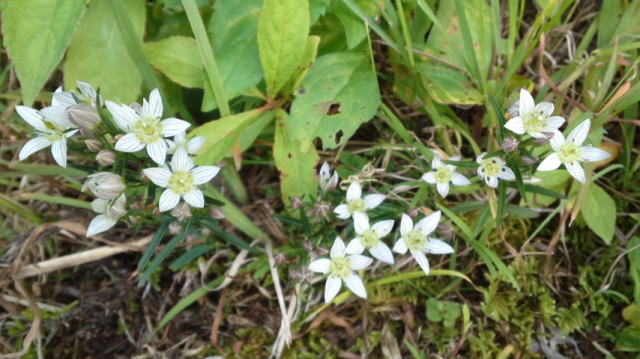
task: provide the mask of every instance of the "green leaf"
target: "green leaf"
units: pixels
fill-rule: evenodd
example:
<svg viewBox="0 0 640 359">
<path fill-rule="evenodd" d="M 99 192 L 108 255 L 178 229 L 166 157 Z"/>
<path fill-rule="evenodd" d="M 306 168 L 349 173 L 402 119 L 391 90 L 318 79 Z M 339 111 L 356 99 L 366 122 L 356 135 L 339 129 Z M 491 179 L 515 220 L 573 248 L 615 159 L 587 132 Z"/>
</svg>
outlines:
<svg viewBox="0 0 640 359">
<path fill-rule="evenodd" d="M 300 145 L 299 141 L 295 140 L 291 134 L 291 122 L 289 117 L 284 111 L 278 110 L 276 117 L 276 127 L 273 154 L 276 165 L 280 173 L 281 194 L 285 203 L 289 204 L 292 198 L 295 197 L 306 199 L 305 197 L 314 198 L 317 193 L 318 183 L 315 168 L 318 161 L 318 155 L 314 147 L 305 152 L 300 152 Z"/>
<path fill-rule="evenodd" d="M 136 100 L 140 91 L 142 78 L 137 66 L 130 58 L 116 20 L 110 7 L 108 0 L 92 0 L 81 22 L 69 48 L 64 67 L 64 78 L 66 86 L 70 88 L 75 87 L 78 80 L 87 82 L 100 88 L 102 95 L 115 101 L 129 103 Z M 145 19 L 145 2 L 141 0 L 126 1 L 126 6 L 135 30 L 141 40 L 144 31 Z"/>
<path fill-rule="evenodd" d="M 23 193 L 19 195 L 21 199 L 41 201 L 44 202 L 53 203 L 81 208 L 88 209 L 92 209 L 91 203 L 86 201 L 70 198 L 59 196 L 48 195 L 40 193 Z"/>
<path fill-rule="evenodd" d="M 195 39 L 183 36 L 173 36 L 159 41 L 144 43 L 145 52 L 152 65 L 168 77 L 174 82 L 182 86 L 192 88 L 203 88 L 205 79 L 204 67 L 200 57 Z"/>
<path fill-rule="evenodd" d="M 380 98 L 377 80 L 368 58 L 364 53 L 346 52 L 326 55 L 317 59 L 299 89 L 297 89 L 291 109 L 291 134 L 301 142 L 302 150 L 306 151 L 317 136 L 321 139 L 324 148 L 335 148 L 350 138 L 361 124 L 371 119 L 375 114 L 380 104 Z"/>
<path fill-rule="evenodd" d="M 633 236 L 626 246 L 629 250 L 628 257 L 630 265 L 629 270 L 629 274 L 632 279 L 634 283 L 634 298 L 636 304 L 640 305 L 640 236 Z"/>
<path fill-rule="evenodd" d="M 593 182 L 590 187 L 581 213 L 589 228 L 601 238 L 605 243 L 610 244 L 613 238 L 615 229 L 616 215 L 616 206 L 614 200 L 600 187 Z"/>
<path fill-rule="evenodd" d="M 41 218 L 29 208 L 19 203 L 10 197 L 0 193 L 0 209 L 5 209 L 9 211 L 9 213 L 14 213 L 26 219 L 38 224 L 42 222 Z"/>
<path fill-rule="evenodd" d="M 86 5 L 87 0 L 6 0 L 3 5 L 2 28 L 4 46 L 6 46 L 9 56 L 15 67 L 21 86 L 24 104 L 30 106 L 62 58 Z"/>
<path fill-rule="evenodd" d="M 362 42 L 367 37 L 367 28 L 363 20 L 353 13 L 345 3 L 341 1 L 334 1 L 331 6 L 331 13 L 335 14 L 344 28 L 344 33 L 346 37 L 348 49 L 352 49 Z"/>
<path fill-rule="evenodd" d="M 274 97 L 295 71 L 302 55 L 305 47 L 309 30 L 310 20 L 308 0 L 265 0 L 258 27 L 257 37 L 258 41 L 260 58 L 264 72 L 268 95 Z"/>
</svg>

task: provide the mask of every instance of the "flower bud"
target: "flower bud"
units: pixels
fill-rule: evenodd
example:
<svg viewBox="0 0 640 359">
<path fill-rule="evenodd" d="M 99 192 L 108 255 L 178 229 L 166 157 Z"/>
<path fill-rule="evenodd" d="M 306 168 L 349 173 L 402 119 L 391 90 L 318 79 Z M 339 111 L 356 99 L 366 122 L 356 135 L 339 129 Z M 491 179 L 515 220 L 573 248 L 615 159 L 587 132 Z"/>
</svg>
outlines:
<svg viewBox="0 0 640 359">
<path fill-rule="evenodd" d="M 84 103 L 80 103 L 72 106 L 67 109 L 68 116 L 70 121 L 77 126 L 82 130 L 89 131 L 93 130 L 101 121 L 100 117 L 96 109 L 92 106 Z"/>
<path fill-rule="evenodd" d="M 283 253 L 279 253 L 274 256 L 274 260 L 276 264 L 281 265 L 286 263 L 287 262 L 287 258 L 285 254 Z"/>
<path fill-rule="evenodd" d="M 182 230 L 182 226 L 177 222 L 175 221 L 171 223 L 170 222 L 169 229 L 170 234 L 175 235 L 179 234 Z"/>
<path fill-rule="evenodd" d="M 555 133 L 553 132 L 541 132 L 546 136 L 543 138 L 536 138 L 534 141 L 535 144 L 541 146 L 546 144 L 550 142 L 550 140 L 554 137 Z"/>
<path fill-rule="evenodd" d="M 525 164 L 530 165 L 534 164 L 538 162 L 538 158 L 534 156 L 534 157 L 527 156 L 523 156 L 522 159 Z"/>
<path fill-rule="evenodd" d="M 299 209 L 304 207 L 304 203 L 301 198 L 296 196 L 297 197 L 294 197 L 291 203 L 292 207 L 295 209 Z"/>
<path fill-rule="evenodd" d="M 125 206 L 126 202 L 126 196 L 122 195 L 115 201 L 114 201 L 112 205 L 107 208 L 106 213 L 108 217 L 116 219 L 122 217 L 126 214 L 126 210 Z"/>
<path fill-rule="evenodd" d="M 180 221 L 182 221 L 191 217 L 192 215 L 191 208 L 186 202 L 182 202 L 182 203 L 171 210 L 171 215 L 175 217 Z"/>
<path fill-rule="evenodd" d="M 511 117 L 509 118 L 517 117 L 520 115 L 519 112 L 519 100 L 516 100 L 509 108 L 507 114 Z"/>
<path fill-rule="evenodd" d="M 125 184 L 122 178 L 116 174 L 108 172 L 99 172 L 88 176 L 88 178 L 85 182 L 82 189 L 84 191 L 88 188 L 97 197 L 103 199 L 112 199 L 117 197 L 125 190 Z"/>
<path fill-rule="evenodd" d="M 505 152 L 513 152 L 518 149 L 519 143 L 519 141 L 513 137 L 510 136 L 505 138 L 501 146 L 502 148 Z"/>
<path fill-rule="evenodd" d="M 225 218 L 224 212 L 218 207 L 213 207 L 210 211 L 210 216 L 213 218 L 217 219 L 221 219 Z"/>
<path fill-rule="evenodd" d="M 100 142 L 100 141 L 93 139 L 88 139 L 90 140 L 85 140 L 85 144 L 89 150 L 93 152 L 97 152 L 101 150 L 102 149 L 102 145 Z"/>
<path fill-rule="evenodd" d="M 116 160 L 116 154 L 113 152 L 108 150 L 102 149 L 104 150 L 100 150 L 96 156 L 96 161 L 101 165 L 106 166 L 110 166 L 114 164 Z"/>
</svg>

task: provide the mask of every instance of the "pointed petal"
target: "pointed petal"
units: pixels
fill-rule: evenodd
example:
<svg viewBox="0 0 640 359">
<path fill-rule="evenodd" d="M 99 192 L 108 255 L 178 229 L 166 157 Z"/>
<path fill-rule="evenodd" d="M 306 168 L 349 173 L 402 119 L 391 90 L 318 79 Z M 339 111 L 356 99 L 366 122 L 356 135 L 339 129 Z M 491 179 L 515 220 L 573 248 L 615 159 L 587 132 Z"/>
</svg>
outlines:
<svg viewBox="0 0 640 359">
<path fill-rule="evenodd" d="M 128 131 L 130 127 L 134 125 L 138 121 L 139 117 L 137 113 L 131 108 L 127 106 L 117 104 L 111 101 L 106 101 L 106 106 L 109 111 L 112 115 L 114 120 L 120 129 L 124 131 Z"/>
<path fill-rule="evenodd" d="M 438 192 L 443 198 L 446 197 L 449 191 L 449 184 L 447 183 L 437 183 L 436 187 Z"/>
<path fill-rule="evenodd" d="M 174 154 L 171 160 L 171 167 L 173 171 L 190 171 L 194 165 L 193 161 L 186 152 L 186 151 L 182 149 L 178 149 Z"/>
<path fill-rule="evenodd" d="M 202 191 L 198 189 L 194 189 L 183 196 L 184 200 L 191 206 L 197 208 L 204 208 L 204 197 Z"/>
<path fill-rule="evenodd" d="M 314 272 L 326 274 L 329 273 L 331 261 L 329 259 L 325 258 L 321 258 L 310 263 L 309 266 L 309 270 L 313 271 Z"/>
<path fill-rule="evenodd" d="M 117 151 L 133 153 L 131 152 L 137 152 L 145 148 L 145 144 L 139 141 L 137 135 L 129 133 L 125 135 L 119 139 L 116 143 L 115 148 Z"/>
<path fill-rule="evenodd" d="M 357 254 L 352 254 L 354 255 L 349 255 L 348 258 L 351 263 L 351 268 L 354 270 L 361 270 L 369 266 L 373 261 L 373 259 L 369 257 L 363 255 Z"/>
<path fill-rule="evenodd" d="M 514 173 L 509 167 L 503 166 L 502 168 L 502 172 L 500 173 L 498 177 L 503 180 L 509 181 L 513 181 L 516 178 Z"/>
<path fill-rule="evenodd" d="M 498 184 L 498 178 L 494 176 L 486 176 L 485 179 L 486 184 L 490 187 L 495 188 L 497 188 Z"/>
<path fill-rule="evenodd" d="M 385 200 L 386 196 L 379 194 L 369 194 L 364 197 L 363 201 L 366 209 L 369 210 L 376 208 L 379 205 Z"/>
<path fill-rule="evenodd" d="M 176 207 L 181 197 L 170 189 L 165 189 L 162 194 L 159 201 L 159 211 L 164 212 L 172 209 Z"/>
<path fill-rule="evenodd" d="M 15 106 L 16 110 L 19 116 L 23 119 L 32 127 L 36 129 L 44 132 L 48 132 L 48 130 L 44 124 L 42 120 L 43 116 L 36 110 L 26 106 Z"/>
<path fill-rule="evenodd" d="M 373 224 L 372 229 L 381 237 L 383 237 L 389 234 L 393 228 L 395 220 L 382 220 L 384 221 L 375 222 L 377 223 Z"/>
<path fill-rule="evenodd" d="M 336 237 L 336 238 L 331 248 L 330 252 L 330 256 L 332 259 L 337 257 L 341 257 L 344 256 L 345 252 L 345 245 L 343 241 L 340 237 Z"/>
<path fill-rule="evenodd" d="M 158 186 L 163 187 L 167 187 L 169 180 L 172 175 L 170 171 L 165 168 L 157 167 L 152 168 L 148 168 L 143 170 L 143 172 L 152 182 Z"/>
<path fill-rule="evenodd" d="M 422 269 L 425 273 L 426 274 L 428 275 L 430 270 L 429 262 L 424 252 L 423 252 L 419 250 L 411 250 L 411 254 Z"/>
<path fill-rule="evenodd" d="M 414 228 L 418 229 L 426 235 L 432 233 L 437 227 L 441 218 L 441 211 L 437 211 L 419 221 Z"/>
<path fill-rule="evenodd" d="M 565 163 L 565 166 L 572 177 L 573 177 L 578 181 L 582 183 L 585 183 L 586 181 L 584 169 L 582 167 L 578 162 L 572 162 L 568 163 Z"/>
<path fill-rule="evenodd" d="M 155 162 L 160 165 L 164 165 L 165 163 L 167 151 L 167 143 L 161 139 L 152 143 L 148 143 L 146 147 L 147 148 L 147 152 L 150 158 Z"/>
<path fill-rule="evenodd" d="M 551 132 L 555 133 L 554 134 L 552 138 L 550 140 L 550 144 L 553 150 L 556 151 L 565 143 L 565 139 L 563 134 L 560 131 L 556 130 Z"/>
<path fill-rule="evenodd" d="M 58 165 L 62 167 L 66 167 L 67 163 L 67 148 L 66 139 L 62 139 L 64 140 L 59 140 L 52 143 L 51 150 L 54 159 Z"/>
<path fill-rule="evenodd" d="M 331 175 L 331 170 L 329 164 L 325 161 L 322 165 L 319 171 L 319 179 L 322 181 L 328 182 L 329 179 Z"/>
<path fill-rule="evenodd" d="M 567 137 L 567 142 L 572 142 L 580 146 L 586 139 L 588 135 L 590 127 L 590 119 L 587 119 L 574 128 L 571 132 Z"/>
<path fill-rule="evenodd" d="M 542 112 L 546 117 L 551 116 L 554 110 L 554 104 L 550 102 L 541 102 L 535 106 L 535 110 L 538 111 Z"/>
<path fill-rule="evenodd" d="M 376 246 L 368 249 L 372 256 L 381 261 L 390 264 L 394 264 L 394 258 L 392 253 L 388 246 L 383 242 L 380 241 Z"/>
<path fill-rule="evenodd" d="M 103 214 L 107 211 L 109 203 L 109 200 L 98 198 L 97 198 L 91 202 L 91 206 L 94 212 L 98 213 Z"/>
<path fill-rule="evenodd" d="M 25 159 L 34 153 L 51 145 L 51 142 L 44 137 L 35 137 L 27 142 L 20 151 L 19 156 L 19 160 L 21 161 Z"/>
<path fill-rule="evenodd" d="M 325 303 L 329 303 L 338 293 L 340 290 L 342 284 L 342 280 L 331 276 L 329 276 L 326 281 L 325 288 L 324 297 Z"/>
<path fill-rule="evenodd" d="M 151 93 L 149 98 L 149 102 L 144 105 L 142 109 L 142 117 L 158 118 L 162 117 L 163 111 L 163 106 L 161 97 L 158 89 L 154 89 Z"/>
<path fill-rule="evenodd" d="M 519 109 L 519 115 L 521 116 L 525 116 L 535 108 L 535 104 L 534 100 L 532 96 L 527 90 L 523 89 L 520 90 Z"/>
<path fill-rule="evenodd" d="M 196 185 L 200 185 L 208 182 L 218 174 L 220 170 L 220 168 L 216 166 L 200 166 L 192 169 L 191 172 L 194 177 L 195 183 Z"/>
<path fill-rule="evenodd" d="M 352 292 L 358 296 L 363 298 L 367 298 L 367 296 L 366 289 L 362 280 L 359 276 L 355 274 L 352 274 L 343 279 L 346 285 Z"/>
<path fill-rule="evenodd" d="M 402 236 L 406 235 L 407 234 L 412 230 L 413 230 L 413 221 L 410 216 L 406 214 L 402 214 L 400 228 L 400 232 Z"/>
<path fill-rule="evenodd" d="M 436 170 L 444 166 L 445 165 L 442 161 L 439 155 L 435 154 L 433 158 L 431 164 L 433 169 L 437 169 Z"/>
<path fill-rule="evenodd" d="M 356 182 L 352 182 L 348 188 L 346 195 L 347 202 L 348 201 L 352 201 L 350 200 L 361 198 L 362 191 L 361 186 L 360 184 Z"/>
<path fill-rule="evenodd" d="M 355 231 L 357 234 L 361 234 L 365 231 L 370 228 L 369 219 L 367 215 L 361 212 L 356 212 L 353 214 L 354 226 Z"/>
<path fill-rule="evenodd" d="M 345 204 L 339 204 L 334 210 L 334 212 L 338 218 L 342 219 L 346 219 L 350 218 L 351 214 L 349 211 L 348 206 Z"/>
<path fill-rule="evenodd" d="M 92 219 L 88 227 L 86 236 L 89 237 L 103 232 L 113 227 L 118 222 L 115 220 L 110 218 L 103 214 L 101 214 Z"/>
<path fill-rule="evenodd" d="M 537 171 L 549 171 L 557 169 L 561 164 L 558 153 L 553 152 L 555 153 L 552 153 L 543 160 L 539 165 L 537 169 Z"/>
<path fill-rule="evenodd" d="M 92 100 L 92 102 L 95 102 L 97 94 L 96 90 L 88 83 L 80 81 L 77 81 L 77 85 L 83 95 Z"/>
<path fill-rule="evenodd" d="M 77 126 L 70 122 L 67 113 L 66 109 L 60 106 L 51 106 L 43 108 L 40 112 L 46 119 L 59 125 L 67 128 L 71 127 L 76 128 Z"/>
<path fill-rule="evenodd" d="M 401 254 L 405 254 L 406 253 L 408 249 L 405 242 L 404 238 L 401 237 L 401 238 L 397 240 L 395 244 L 394 243 L 393 251 Z"/>
<path fill-rule="evenodd" d="M 206 140 L 206 138 L 202 136 L 196 136 L 187 142 L 187 149 L 189 153 L 193 154 L 197 154 L 204 144 Z"/>
<path fill-rule="evenodd" d="M 163 135 L 166 137 L 170 137 L 183 132 L 191 125 L 187 122 L 176 118 L 169 118 L 160 122 L 163 127 Z"/>
<path fill-rule="evenodd" d="M 513 132 L 517 134 L 524 134 L 525 130 L 524 129 L 524 125 L 523 121 L 521 117 L 514 117 L 505 123 L 505 128 L 506 128 Z"/>
<path fill-rule="evenodd" d="M 75 100 L 74 100 L 72 95 L 68 92 L 61 91 L 57 91 L 53 94 L 52 101 L 52 106 L 57 106 L 65 108 L 65 109 L 76 104 Z"/>
<path fill-rule="evenodd" d="M 588 162 L 595 162 L 603 160 L 609 158 L 611 155 L 606 151 L 599 148 L 589 146 L 585 146 L 581 148 L 582 152 L 582 156 L 581 160 Z"/>
<path fill-rule="evenodd" d="M 365 249 L 360 238 L 356 237 L 350 241 L 345 250 L 346 255 L 347 254 L 361 254 Z"/>
<path fill-rule="evenodd" d="M 435 172 L 431 171 L 426 173 L 421 177 L 423 181 L 424 181 L 430 184 L 434 184 L 436 183 Z"/>
<path fill-rule="evenodd" d="M 562 126 L 564 124 L 565 120 L 562 116 L 551 116 L 548 120 L 547 126 L 545 126 L 544 131 L 549 132 L 556 130 Z"/>
<path fill-rule="evenodd" d="M 449 254 L 454 252 L 454 250 L 450 245 L 443 241 L 442 240 L 433 238 L 429 238 L 427 243 L 426 250 L 428 252 L 434 254 Z"/>
<path fill-rule="evenodd" d="M 471 184 L 470 180 L 468 178 L 461 174 L 456 172 L 454 172 L 452 176 L 452 183 L 453 185 L 462 186 L 466 186 Z"/>
</svg>

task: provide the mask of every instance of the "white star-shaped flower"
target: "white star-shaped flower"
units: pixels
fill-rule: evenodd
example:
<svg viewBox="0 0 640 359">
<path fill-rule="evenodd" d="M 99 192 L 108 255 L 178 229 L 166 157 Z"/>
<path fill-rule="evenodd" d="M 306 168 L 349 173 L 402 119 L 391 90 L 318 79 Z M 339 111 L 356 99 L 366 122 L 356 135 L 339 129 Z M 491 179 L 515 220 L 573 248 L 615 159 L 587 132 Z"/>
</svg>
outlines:
<svg viewBox="0 0 640 359">
<path fill-rule="evenodd" d="M 424 181 L 430 184 L 436 184 L 437 190 L 442 197 L 446 197 L 449 192 L 450 184 L 458 186 L 465 186 L 470 185 L 470 181 L 464 176 L 456 171 L 456 166 L 454 165 L 444 163 L 438 155 L 435 155 L 432 160 L 432 167 L 434 171 L 427 172 L 421 177 Z M 460 156 L 455 156 L 450 159 L 456 162 L 460 160 Z"/>
<path fill-rule="evenodd" d="M 52 99 L 52 106 L 58 106 L 66 108 L 70 107 L 79 103 L 84 103 L 89 104 L 95 108 L 96 107 L 97 91 L 89 84 L 81 81 L 77 81 L 78 88 L 81 92 L 65 92 L 60 86 L 54 93 Z M 100 95 L 100 102 L 101 106 L 104 105 L 103 97 Z"/>
<path fill-rule="evenodd" d="M 485 180 L 487 185 L 493 188 L 497 188 L 499 181 L 499 179 L 509 181 L 515 180 L 515 174 L 505 163 L 500 157 L 496 157 L 484 158 L 487 153 L 482 153 L 477 157 L 476 162 L 480 164 L 477 170 L 477 173 L 480 178 Z"/>
<path fill-rule="evenodd" d="M 379 194 L 370 194 L 366 195 L 362 199 L 362 189 L 360 184 L 356 182 L 352 182 L 349 187 L 346 194 L 346 204 L 340 204 L 333 210 L 339 219 L 347 219 L 351 217 L 354 212 L 364 212 L 375 208 L 383 202 L 386 196 Z"/>
<path fill-rule="evenodd" d="M 16 106 L 16 111 L 29 125 L 35 129 L 35 137 L 26 143 L 22 148 L 19 154 L 19 160 L 22 161 L 34 153 L 51 145 L 51 152 L 57 164 L 62 167 L 66 167 L 67 159 L 67 139 L 78 131 L 75 127 L 67 118 L 64 108 L 51 106 L 38 111 L 34 109 L 24 106 Z"/>
<path fill-rule="evenodd" d="M 187 141 L 185 133 L 181 133 L 174 136 L 173 140 L 166 140 L 168 147 L 168 153 L 171 154 L 175 153 L 179 149 L 184 149 L 188 154 L 195 155 L 197 154 L 204 144 L 206 140 L 206 138 L 202 136 L 196 136 L 188 140 Z"/>
<path fill-rule="evenodd" d="M 163 108 L 162 101 L 158 89 L 154 89 L 150 94 L 149 101 L 143 100 L 142 108 L 139 114 L 131 107 L 124 105 L 120 105 L 107 100 L 106 105 L 113 116 L 114 120 L 118 126 L 127 133 L 116 142 L 115 149 L 124 152 L 136 152 L 146 148 L 150 158 L 158 164 L 163 165 L 165 162 L 168 146 L 164 138 L 174 136 L 184 132 L 191 125 L 187 122 L 176 118 L 169 118 L 162 121 Z"/>
<path fill-rule="evenodd" d="M 121 194 L 117 199 L 111 200 L 107 200 L 99 198 L 94 200 L 91 204 L 94 211 L 100 214 L 91 220 L 87 232 L 87 237 L 89 237 L 103 232 L 113 227 L 117 223 L 118 219 L 125 215 L 126 211 L 125 207 L 126 199 L 125 195 Z"/>
<path fill-rule="evenodd" d="M 325 286 L 324 298 L 326 303 L 330 302 L 339 292 L 343 281 L 350 290 L 359 297 L 367 298 L 366 289 L 362 280 L 354 271 L 358 271 L 367 267 L 372 263 L 373 259 L 359 254 L 346 255 L 345 244 L 341 238 L 337 237 L 334 242 L 330 251 L 330 259 L 326 258 L 321 258 L 310 263 L 309 269 L 314 272 L 328 274 L 327 280 Z"/>
<path fill-rule="evenodd" d="M 545 132 L 552 132 L 558 129 L 566 120 L 560 116 L 551 116 L 554 110 L 554 105 L 550 102 L 542 102 L 536 105 L 532 96 L 527 90 L 521 89 L 520 95 L 518 116 L 511 119 L 504 126 L 513 132 L 521 135 L 526 133 L 535 138 L 546 138 Z"/>
<path fill-rule="evenodd" d="M 454 252 L 454 249 L 444 241 L 429 236 L 437 227 L 441 217 L 441 212 L 437 211 L 419 221 L 414 227 L 412 219 L 406 214 L 402 215 L 400 228 L 401 238 L 394 244 L 393 251 L 404 255 L 409 250 L 411 254 L 426 274 L 428 274 L 430 269 L 429 262 L 425 253 L 436 254 L 449 254 Z"/>
<path fill-rule="evenodd" d="M 181 198 L 192 207 L 200 208 L 204 208 L 204 196 L 198 186 L 208 182 L 219 173 L 220 168 L 216 166 L 204 166 L 194 167 L 193 161 L 184 150 L 179 150 L 172 156 L 170 169 L 163 167 L 148 168 L 143 170 L 144 174 L 155 184 L 161 187 L 166 188 L 161 195 L 159 202 L 159 210 L 162 212 L 170 210 L 177 206 Z"/>
<path fill-rule="evenodd" d="M 333 190 L 338 185 L 339 177 L 337 171 L 332 171 L 330 165 L 326 162 L 324 162 L 319 171 L 318 176 L 319 186 L 322 191 L 325 192 Z"/>
<path fill-rule="evenodd" d="M 355 229 L 357 236 L 346 246 L 346 254 L 361 254 L 367 248 L 369 253 L 375 258 L 383 262 L 390 264 L 394 263 L 393 255 L 390 249 L 381 239 L 390 233 L 394 224 L 394 220 L 385 220 L 377 222 L 371 226 L 367 215 L 361 212 L 355 212 L 353 215 Z"/>
<path fill-rule="evenodd" d="M 590 146 L 582 146 L 588 135 L 590 127 L 590 121 L 589 119 L 582 122 L 571 131 L 566 140 L 561 132 L 556 131 L 550 142 L 553 152 L 542 161 L 536 170 L 541 171 L 550 171 L 558 168 L 563 163 L 572 177 L 582 183 L 586 181 L 584 170 L 579 162 L 596 162 L 610 157 L 610 154 L 602 149 Z"/>
</svg>

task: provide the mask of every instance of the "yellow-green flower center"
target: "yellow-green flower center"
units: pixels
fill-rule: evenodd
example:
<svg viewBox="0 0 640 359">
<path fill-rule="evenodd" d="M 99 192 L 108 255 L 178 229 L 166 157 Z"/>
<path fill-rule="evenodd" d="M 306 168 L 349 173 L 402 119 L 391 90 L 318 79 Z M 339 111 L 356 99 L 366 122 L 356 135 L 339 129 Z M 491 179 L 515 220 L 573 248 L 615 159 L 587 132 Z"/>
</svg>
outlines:
<svg viewBox="0 0 640 359">
<path fill-rule="evenodd" d="M 523 118 L 523 122 L 524 128 L 527 133 L 531 133 L 542 132 L 545 128 L 548 122 L 548 117 L 543 113 L 539 111 L 533 111 Z"/>
<path fill-rule="evenodd" d="M 47 130 L 45 134 L 45 138 L 51 142 L 59 141 L 60 140 L 65 138 L 64 129 L 60 126 L 54 122 L 50 121 L 46 119 L 43 119 L 43 122 Z"/>
<path fill-rule="evenodd" d="M 502 165 L 498 159 L 494 158 L 488 158 L 482 160 L 481 167 L 484 168 L 486 176 L 493 177 L 497 176 L 501 173 L 502 169 Z"/>
<path fill-rule="evenodd" d="M 417 229 L 414 229 L 405 236 L 405 243 L 408 249 L 413 250 L 424 250 L 426 245 L 427 241 L 426 237 L 423 232 Z"/>
<path fill-rule="evenodd" d="M 359 198 L 355 198 L 348 202 L 348 208 L 350 213 L 353 213 L 357 211 L 364 212 L 366 209 L 363 199 Z"/>
<path fill-rule="evenodd" d="M 449 183 L 451 180 L 453 172 L 449 167 L 445 166 L 438 169 L 437 170 L 435 174 L 435 178 L 437 183 Z"/>
<path fill-rule="evenodd" d="M 168 183 L 167 187 L 179 195 L 183 195 L 187 193 L 192 191 L 195 187 L 195 181 L 192 174 L 186 171 L 175 171 L 171 176 Z"/>
<path fill-rule="evenodd" d="M 557 152 L 560 159 L 563 163 L 568 163 L 578 161 L 582 158 L 582 151 L 581 147 L 571 142 L 567 142 L 560 146 Z"/>
<path fill-rule="evenodd" d="M 367 229 L 361 234 L 359 236 L 363 245 L 364 246 L 368 248 L 375 247 L 379 242 L 379 235 L 375 230 L 371 229 Z"/>
<path fill-rule="evenodd" d="M 154 143 L 162 139 L 163 135 L 163 127 L 159 119 L 155 118 L 139 118 L 135 124 L 132 128 L 132 132 L 137 136 L 138 140 L 144 143 Z"/>
<path fill-rule="evenodd" d="M 350 260 L 343 256 L 341 257 L 336 257 L 331 260 L 330 269 L 331 276 L 341 279 L 343 279 L 352 274 L 352 265 Z"/>
</svg>

